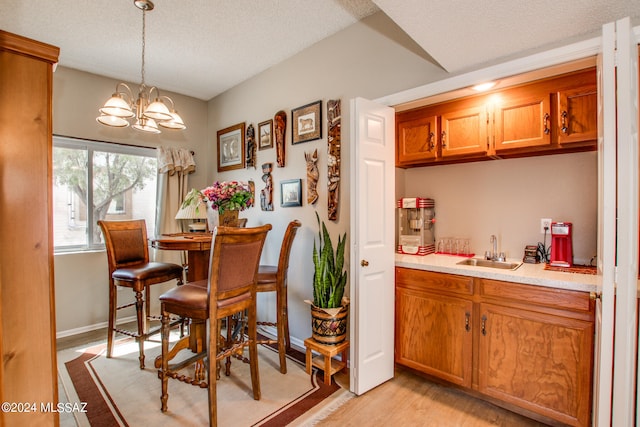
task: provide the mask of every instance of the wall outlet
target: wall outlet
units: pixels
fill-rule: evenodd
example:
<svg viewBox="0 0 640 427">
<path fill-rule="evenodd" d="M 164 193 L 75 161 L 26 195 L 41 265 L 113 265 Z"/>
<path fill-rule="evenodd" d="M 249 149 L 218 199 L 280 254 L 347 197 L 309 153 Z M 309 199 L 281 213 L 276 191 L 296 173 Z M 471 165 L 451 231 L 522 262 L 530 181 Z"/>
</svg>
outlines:
<svg viewBox="0 0 640 427">
<path fill-rule="evenodd" d="M 545 230 L 549 235 L 551 231 L 551 227 L 552 219 L 548 218 L 541 218 L 540 221 L 540 233 L 544 235 Z M 545 226 L 546 227 L 546 231 L 545 228 Z"/>
</svg>

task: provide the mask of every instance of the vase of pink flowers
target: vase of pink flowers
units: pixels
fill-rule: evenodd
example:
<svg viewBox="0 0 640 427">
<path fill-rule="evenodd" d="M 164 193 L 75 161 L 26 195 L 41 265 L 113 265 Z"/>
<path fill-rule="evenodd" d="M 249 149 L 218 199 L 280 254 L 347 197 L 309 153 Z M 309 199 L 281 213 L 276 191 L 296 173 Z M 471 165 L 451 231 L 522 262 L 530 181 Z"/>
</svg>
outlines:
<svg viewBox="0 0 640 427">
<path fill-rule="evenodd" d="M 238 181 L 216 181 L 213 185 L 205 188 L 201 192 L 205 201 L 210 208 L 218 212 L 219 218 L 219 225 L 224 226 L 237 226 L 238 220 L 238 213 L 252 206 L 254 202 L 254 195 L 249 184 Z"/>
</svg>

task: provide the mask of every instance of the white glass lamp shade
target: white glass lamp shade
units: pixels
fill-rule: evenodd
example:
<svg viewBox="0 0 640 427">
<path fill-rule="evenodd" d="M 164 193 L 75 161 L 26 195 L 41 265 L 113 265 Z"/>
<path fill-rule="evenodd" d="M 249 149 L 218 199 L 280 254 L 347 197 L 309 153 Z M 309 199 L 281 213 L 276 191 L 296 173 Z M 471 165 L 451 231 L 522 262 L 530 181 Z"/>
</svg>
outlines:
<svg viewBox="0 0 640 427">
<path fill-rule="evenodd" d="M 176 129 L 181 130 L 186 129 L 186 125 L 184 123 L 182 119 L 177 113 L 177 112 L 174 111 L 170 113 L 172 117 L 172 119 L 165 121 L 159 122 L 158 125 L 167 128 L 172 129 Z"/>
<path fill-rule="evenodd" d="M 160 131 L 157 126 L 156 122 L 152 119 L 143 118 L 137 119 L 136 123 L 132 127 L 139 131 L 158 134 Z"/>
<path fill-rule="evenodd" d="M 95 119 L 101 124 L 113 127 L 126 127 L 130 125 L 129 121 L 124 118 L 110 115 L 103 114 Z"/>
<path fill-rule="evenodd" d="M 171 120 L 172 118 L 171 114 L 169 110 L 165 104 L 157 97 L 152 103 L 147 106 L 143 113 L 143 116 L 149 118 L 160 121 L 165 120 Z"/>
<path fill-rule="evenodd" d="M 114 93 L 111 98 L 108 99 L 102 108 L 98 110 L 103 114 L 117 117 L 126 118 L 130 118 L 135 116 L 135 113 L 133 112 L 131 107 L 122 96 L 122 95 L 118 93 Z"/>
</svg>

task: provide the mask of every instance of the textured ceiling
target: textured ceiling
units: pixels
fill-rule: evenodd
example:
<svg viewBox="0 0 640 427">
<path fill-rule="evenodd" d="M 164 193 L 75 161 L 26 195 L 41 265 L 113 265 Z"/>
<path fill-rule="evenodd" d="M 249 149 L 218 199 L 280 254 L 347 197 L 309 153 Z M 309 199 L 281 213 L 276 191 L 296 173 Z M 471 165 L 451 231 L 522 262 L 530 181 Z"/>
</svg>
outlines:
<svg viewBox="0 0 640 427">
<path fill-rule="evenodd" d="M 568 40 L 598 34 L 602 24 L 629 15 L 636 26 L 640 16 L 640 0 L 386 0 L 155 0 L 155 9 L 146 15 L 146 83 L 167 90 L 207 100 L 280 62 L 380 9 L 398 24 L 431 57 L 447 71 L 455 73 L 503 58 L 520 56 L 540 48 L 564 43 Z M 140 82 L 142 13 L 130 0 L 0 0 L 0 29 L 61 47 L 60 65 L 127 81 Z"/>
<path fill-rule="evenodd" d="M 444 68 L 451 73 L 476 68 L 481 64 L 492 62 L 499 58 L 519 56 L 542 47 L 557 45 L 568 40 L 600 34 L 602 24 L 629 16 L 637 25 L 640 14 L 640 0 L 463 0 L 374 0 L 376 4 Z"/>
</svg>

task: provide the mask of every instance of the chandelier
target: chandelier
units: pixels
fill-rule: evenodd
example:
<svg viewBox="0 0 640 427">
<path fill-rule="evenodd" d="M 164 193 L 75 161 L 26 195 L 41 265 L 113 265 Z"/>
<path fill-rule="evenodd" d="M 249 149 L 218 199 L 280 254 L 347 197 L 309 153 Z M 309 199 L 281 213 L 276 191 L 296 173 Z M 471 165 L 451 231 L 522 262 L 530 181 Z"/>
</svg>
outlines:
<svg viewBox="0 0 640 427">
<path fill-rule="evenodd" d="M 95 119 L 101 124 L 113 127 L 126 127 L 130 124 L 129 120 L 136 119 L 132 127 L 137 130 L 156 134 L 161 132 L 158 126 L 170 129 L 185 129 L 186 127 L 182 119 L 175 110 L 173 100 L 167 96 L 160 95 L 159 91 L 155 86 L 149 87 L 145 85 L 145 32 L 146 28 L 145 21 L 146 12 L 153 10 L 154 4 L 149 0 L 134 0 L 134 5 L 142 11 L 142 40 L 141 83 L 139 87 L 137 99 L 134 100 L 133 93 L 125 83 L 118 83 L 115 92 L 99 110 L 101 114 Z M 167 107 L 164 100 L 169 101 L 171 109 Z M 155 97 L 151 103 L 152 95 L 155 91 Z"/>
</svg>

